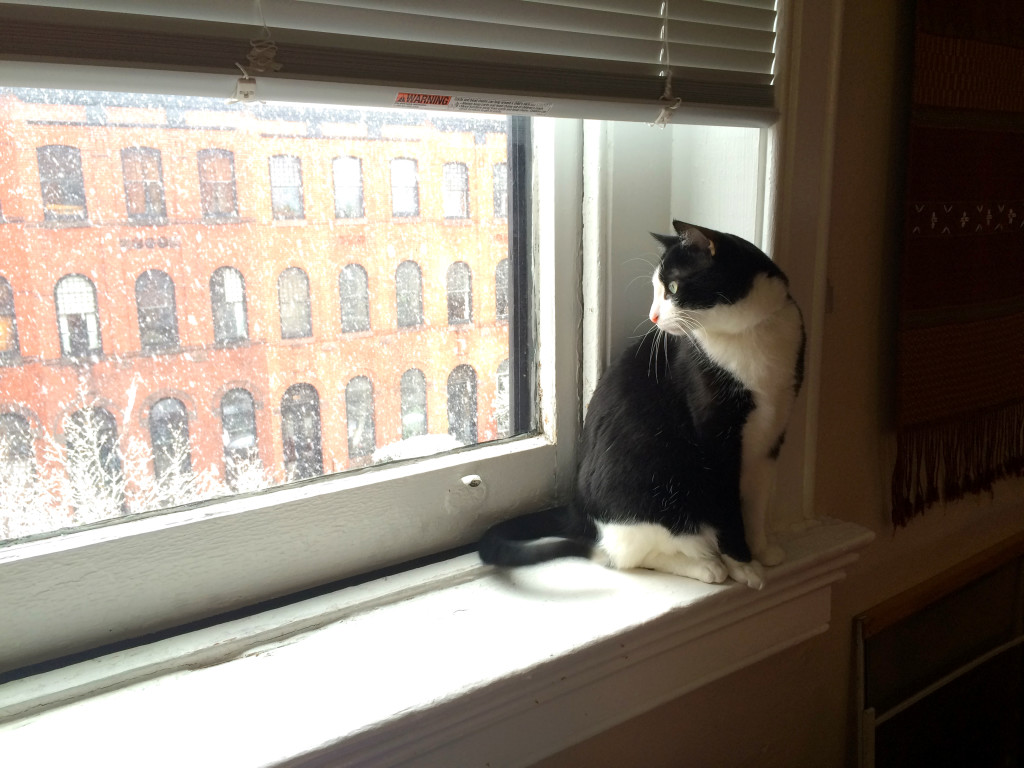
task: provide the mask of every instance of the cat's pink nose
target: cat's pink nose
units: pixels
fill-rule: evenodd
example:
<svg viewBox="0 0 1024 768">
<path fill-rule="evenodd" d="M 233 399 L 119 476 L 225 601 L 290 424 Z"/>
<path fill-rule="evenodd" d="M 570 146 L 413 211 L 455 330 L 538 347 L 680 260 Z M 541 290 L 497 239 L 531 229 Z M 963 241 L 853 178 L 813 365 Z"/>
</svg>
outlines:
<svg viewBox="0 0 1024 768">
<path fill-rule="evenodd" d="M 659 313 L 657 309 L 652 308 L 649 316 L 651 323 L 657 324 L 659 317 Z"/>
</svg>

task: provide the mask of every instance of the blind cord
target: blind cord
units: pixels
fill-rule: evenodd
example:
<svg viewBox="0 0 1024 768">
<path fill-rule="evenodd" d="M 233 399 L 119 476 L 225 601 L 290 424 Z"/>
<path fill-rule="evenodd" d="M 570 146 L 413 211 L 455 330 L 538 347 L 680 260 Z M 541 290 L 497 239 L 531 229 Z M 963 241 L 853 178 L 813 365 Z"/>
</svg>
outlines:
<svg viewBox="0 0 1024 768">
<path fill-rule="evenodd" d="M 674 97 L 672 89 L 672 73 L 670 56 L 669 25 L 669 0 L 663 0 L 661 7 L 662 17 L 661 37 L 663 41 L 661 51 L 665 64 L 665 84 L 660 100 L 665 103 L 652 125 L 663 127 L 670 122 L 673 113 L 681 104 L 683 100 L 679 97 Z"/>
</svg>

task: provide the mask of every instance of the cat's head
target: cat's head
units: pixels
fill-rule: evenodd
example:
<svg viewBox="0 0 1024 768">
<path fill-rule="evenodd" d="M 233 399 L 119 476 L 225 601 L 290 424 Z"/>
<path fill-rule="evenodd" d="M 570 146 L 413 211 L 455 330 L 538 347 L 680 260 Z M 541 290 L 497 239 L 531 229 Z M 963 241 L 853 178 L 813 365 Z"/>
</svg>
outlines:
<svg viewBox="0 0 1024 768">
<path fill-rule="evenodd" d="M 739 323 L 752 322 L 765 312 L 771 310 L 788 296 L 788 284 L 781 270 L 757 247 L 739 237 L 675 220 L 673 224 L 676 235 L 652 235 L 662 244 L 664 251 L 652 277 L 654 294 L 649 317 L 664 332 L 681 335 L 696 327 L 720 325 L 732 327 Z"/>
</svg>

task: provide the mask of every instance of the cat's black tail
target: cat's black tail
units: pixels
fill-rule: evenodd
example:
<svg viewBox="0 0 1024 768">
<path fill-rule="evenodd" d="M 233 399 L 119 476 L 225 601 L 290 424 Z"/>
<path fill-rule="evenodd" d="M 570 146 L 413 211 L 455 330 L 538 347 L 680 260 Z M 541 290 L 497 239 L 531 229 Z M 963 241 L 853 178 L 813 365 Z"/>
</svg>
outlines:
<svg viewBox="0 0 1024 768">
<path fill-rule="evenodd" d="M 479 542 L 479 554 L 484 563 L 502 566 L 519 566 L 533 564 L 564 557 L 576 557 L 589 558 L 597 538 L 597 528 L 591 520 L 569 507 L 561 507 L 528 514 L 498 523 L 486 531 Z"/>
</svg>

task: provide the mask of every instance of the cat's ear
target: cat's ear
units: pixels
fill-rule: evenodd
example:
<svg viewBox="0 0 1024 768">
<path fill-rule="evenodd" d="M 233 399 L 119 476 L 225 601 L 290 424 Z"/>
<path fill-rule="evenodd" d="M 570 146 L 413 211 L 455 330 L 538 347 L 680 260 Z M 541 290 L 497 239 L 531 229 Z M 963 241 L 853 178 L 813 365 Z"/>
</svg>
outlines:
<svg viewBox="0 0 1024 768">
<path fill-rule="evenodd" d="M 678 220 L 673 220 L 673 226 L 683 244 L 696 246 L 702 250 L 706 250 L 714 257 L 716 249 L 714 240 L 717 233 L 712 230 L 682 222 Z"/>
<path fill-rule="evenodd" d="M 666 250 L 678 244 L 679 242 L 679 237 L 672 235 L 663 235 L 651 232 L 651 234 L 662 246 Z"/>
</svg>

